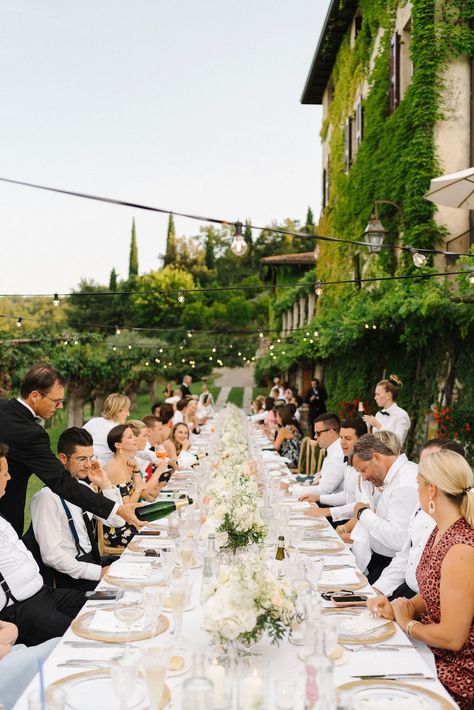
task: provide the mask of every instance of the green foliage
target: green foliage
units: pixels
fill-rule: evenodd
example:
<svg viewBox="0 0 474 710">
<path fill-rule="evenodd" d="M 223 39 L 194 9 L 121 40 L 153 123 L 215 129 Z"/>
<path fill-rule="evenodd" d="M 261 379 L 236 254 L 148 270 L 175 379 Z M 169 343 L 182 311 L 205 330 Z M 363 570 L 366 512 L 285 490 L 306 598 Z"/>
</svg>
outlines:
<svg viewBox="0 0 474 710">
<path fill-rule="evenodd" d="M 132 225 L 131 240 L 129 260 L 129 278 L 133 278 L 133 277 L 138 275 L 138 271 L 139 267 L 138 262 L 138 251 L 136 233 L 136 228 L 135 221 L 133 218 Z"/>
<path fill-rule="evenodd" d="M 166 250 L 165 255 L 163 261 L 163 266 L 174 265 L 176 264 L 177 251 L 176 242 L 176 236 L 175 229 L 174 218 L 172 214 L 169 215 L 168 225 L 166 246 Z"/>
</svg>

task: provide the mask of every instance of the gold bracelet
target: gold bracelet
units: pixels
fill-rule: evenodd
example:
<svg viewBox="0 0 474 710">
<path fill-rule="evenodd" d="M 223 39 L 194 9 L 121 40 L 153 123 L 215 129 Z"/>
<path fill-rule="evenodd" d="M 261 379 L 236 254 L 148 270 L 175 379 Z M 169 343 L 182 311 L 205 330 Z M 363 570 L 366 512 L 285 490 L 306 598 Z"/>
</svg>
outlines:
<svg viewBox="0 0 474 710">
<path fill-rule="evenodd" d="M 412 632 L 413 628 L 415 625 L 420 623 L 419 621 L 415 619 L 408 622 L 405 629 L 405 633 L 411 638 L 414 638 Z"/>
</svg>

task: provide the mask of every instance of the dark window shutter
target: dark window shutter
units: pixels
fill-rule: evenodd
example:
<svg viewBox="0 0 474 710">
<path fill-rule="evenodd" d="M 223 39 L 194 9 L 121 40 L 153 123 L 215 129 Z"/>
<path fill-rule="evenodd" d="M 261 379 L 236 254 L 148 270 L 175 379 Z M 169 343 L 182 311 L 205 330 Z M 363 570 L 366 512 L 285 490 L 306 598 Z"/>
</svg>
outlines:
<svg viewBox="0 0 474 710">
<path fill-rule="evenodd" d="M 346 174 L 349 172 L 352 161 L 353 154 L 352 147 L 352 118 L 348 117 L 345 124 L 345 170 Z"/>
<path fill-rule="evenodd" d="M 392 35 L 390 50 L 390 113 L 394 112 L 398 106 L 400 101 L 400 47 L 401 39 L 399 34 L 396 32 Z"/>
<path fill-rule="evenodd" d="M 358 102 L 356 106 L 356 147 L 358 148 L 363 140 L 364 128 L 364 110 L 362 102 L 362 96 Z"/>
<path fill-rule="evenodd" d="M 323 210 L 325 208 L 327 203 L 326 200 L 326 192 L 327 174 L 327 170 L 323 168 L 322 175 L 322 206 Z"/>
<path fill-rule="evenodd" d="M 324 205 L 322 206 L 326 206 L 329 204 L 330 194 L 330 186 L 329 177 L 330 161 L 328 156 L 327 166 L 324 171 L 323 194 L 323 199 Z"/>
</svg>

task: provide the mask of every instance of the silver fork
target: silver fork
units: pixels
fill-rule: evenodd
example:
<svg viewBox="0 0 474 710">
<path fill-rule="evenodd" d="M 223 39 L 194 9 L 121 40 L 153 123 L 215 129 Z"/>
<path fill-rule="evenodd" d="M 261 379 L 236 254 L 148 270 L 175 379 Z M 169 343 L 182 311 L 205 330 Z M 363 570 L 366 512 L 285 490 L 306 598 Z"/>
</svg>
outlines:
<svg viewBox="0 0 474 710">
<path fill-rule="evenodd" d="M 401 649 L 396 646 L 359 645 L 354 647 L 349 645 L 341 644 L 345 650 L 356 653 L 365 650 L 393 651 L 397 652 Z"/>
</svg>

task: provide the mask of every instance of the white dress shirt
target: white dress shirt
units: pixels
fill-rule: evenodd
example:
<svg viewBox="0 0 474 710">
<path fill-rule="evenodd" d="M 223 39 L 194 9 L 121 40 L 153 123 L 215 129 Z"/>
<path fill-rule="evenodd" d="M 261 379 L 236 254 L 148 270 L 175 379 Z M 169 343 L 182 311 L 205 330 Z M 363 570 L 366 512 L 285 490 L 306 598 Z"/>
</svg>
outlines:
<svg viewBox="0 0 474 710">
<path fill-rule="evenodd" d="M 384 409 L 376 413 L 375 418 L 382 425 L 379 431 L 383 431 L 384 430 L 393 432 L 398 436 L 403 445 L 411 425 L 409 416 L 405 410 L 401 408 L 394 402 L 390 407 Z"/>
<path fill-rule="evenodd" d="M 344 470 L 343 489 L 337 492 L 328 494 L 324 494 L 320 496 L 320 506 L 329 508 L 331 516 L 334 521 L 346 520 L 351 517 L 355 503 L 357 502 L 360 489 L 359 483 L 361 474 L 346 462 L 344 465 Z"/>
<path fill-rule="evenodd" d="M 100 580 L 101 565 L 77 560 L 77 551 L 60 497 L 48 487 L 44 487 L 34 495 L 30 503 L 31 518 L 36 539 L 40 548 L 41 556 L 46 565 L 75 579 Z M 71 503 L 66 501 L 78 535 L 80 547 L 87 553 L 91 551 L 91 544 L 84 521 L 81 508 Z M 119 488 L 115 486 L 103 491 L 103 495 L 119 504 L 122 502 Z M 122 527 L 124 523 L 123 519 L 118 516 L 108 517 L 108 524 L 114 527 Z M 80 480 L 81 485 L 89 485 Z M 100 518 L 95 519 L 106 522 Z"/>
<path fill-rule="evenodd" d="M 416 577 L 416 572 L 420 559 L 429 537 L 435 526 L 434 520 L 427 514 L 417 507 L 411 517 L 408 527 L 408 536 L 402 549 L 398 551 L 389 566 L 384 569 L 380 577 L 373 585 L 386 596 L 390 596 L 396 588 L 405 582 L 414 592 L 419 592 L 418 583 Z"/>
<path fill-rule="evenodd" d="M 361 513 L 358 525 L 368 531 L 371 549 L 378 554 L 390 557 L 394 557 L 396 553 L 402 549 L 408 536 L 408 525 L 410 518 L 418 503 L 418 488 L 416 479 L 418 467 L 415 463 L 409 461 L 405 454 L 401 454 L 391 466 L 385 478 L 383 491 L 375 511 L 367 509 Z"/>
<path fill-rule="evenodd" d="M 173 426 L 179 423 L 184 423 L 184 416 L 182 412 L 183 411 L 176 410 L 173 416 L 172 423 L 173 421 Z"/>
<path fill-rule="evenodd" d="M 44 583 L 37 564 L 31 554 L 20 539 L 12 526 L 0 515 L 0 570 L 16 600 L 21 601 L 29 598 L 38 592 L 42 587 Z M 0 610 L 6 606 L 6 595 L 0 586 Z M 9 606 L 13 603 L 10 599 Z"/>
<path fill-rule="evenodd" d="M 292 496 L 299 496 L 308 494 L 321 496 L 342 491 L 343 489 L 345 467 L 344 460 L 344 455 L 339 438 L 326 449 L 326 455 L 319 473 L 319 484 L 309 486 L 295 485 L 292 489 Z"/>
<path fill-rule="evenodd" d="M 118 425 L 119 423 L 103 417 L 94 417 L 84 424 L 83 428 L 87 430 L 91 435 L 93 439 L 94 454 L 99 460 L 104 468 L 112 460 L 113 454 L 107 443 L 107 436 L 111 429 Z"/>
</svg>

